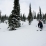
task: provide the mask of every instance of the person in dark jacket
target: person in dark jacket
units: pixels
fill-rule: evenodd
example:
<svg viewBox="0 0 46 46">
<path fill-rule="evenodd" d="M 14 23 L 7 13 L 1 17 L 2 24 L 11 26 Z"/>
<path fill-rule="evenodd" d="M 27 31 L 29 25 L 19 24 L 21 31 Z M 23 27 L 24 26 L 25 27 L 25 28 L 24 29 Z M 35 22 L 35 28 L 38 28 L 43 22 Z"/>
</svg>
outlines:
<svg viewBox="0 0 46 46">
<path fill-rule="evenodd" d="M 38 27 L 42 29 L 43 27 L 43 25 L 41 21 L 39 19 Z"/>
</svg>

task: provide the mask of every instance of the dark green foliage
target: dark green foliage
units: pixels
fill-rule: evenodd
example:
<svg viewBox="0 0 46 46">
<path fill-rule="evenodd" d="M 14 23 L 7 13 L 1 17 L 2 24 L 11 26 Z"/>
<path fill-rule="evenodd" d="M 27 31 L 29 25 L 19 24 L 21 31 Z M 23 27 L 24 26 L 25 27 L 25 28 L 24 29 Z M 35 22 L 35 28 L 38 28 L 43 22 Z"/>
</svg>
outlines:
<svg viewBox="0 0 46 46">
<path fill-rule="evenodd" d="M 31 10 L 31 3 L 29 6 L 29 14 L 28 16 L 29 26 L 30 24 L 33 19 L 32 13 Z"/>
<path fill-rule="evenodd" d="M 39 6 L 39 13 L 37 15 L 37 20 L 41 20 L 42 18 L 41 8 Z"/>
<path fill-rule="evenodd" d="M 23 21 L 23 17 L 22 14 L 20 15 L 21 21 Z"/>
<path fill-rule="evenodd" d="M 20 27 L 20 7 L 19 0 L 14 0 L 14 7 L 12 11 L 12 13 L 9 17 L 9 22 L 8 20 L 9 24 L 9 27 L 13 30 L 18 27 Z"/>
<path fill-rule="evenodd" d="M 43 17 L 42 22 L 43 20 L 44 25 L 45 24 L 46 18 L 46 14 L 44 14 Z"/>
<path fill-rule="evenodd" d="M 9 24 L 9 28 L 10 26 L 11 30 L 14 30 L 15 26 L 16 26 L 14 21 L 15 21 L 12 15 L 10 15 L 8 20 Z M 13 23 L 14 23 L 14 24 L 13 25 Z"/>
<path fill-rule="evenodd" d="M 0 19 L 1 21 L 1 17 L 0 15 Z"/>
<path fill-rule="evenodd" d="M 1 19 L 1 10 L 0 12 L 0 21 Z"/>
<path fill-rule="evenodd" d="M 9 27 L 10 25 L 11 20 L 12 16 L 11 18 L 12 15 L 10 15 L 8 19 Z"/>
<path fill-rule="evenodd" d="M 34 19 L 36 19 L 36 15 L 35 14 Z"/>
<path fill-rule="evenodd" d="M 33 19 L 36 19 L 36 12 L 33 11 Z"/>
<path fill-rule="evenodd" d="M 46 13 L 43 17 L 43 19 L 45 19 L 46 21 Z"/>
<path fill-rule="evenodd" d="M 43 15 L 43 19 L 45 19 L 45 15 Z"/>
<path fill-rule="evenodd" d="M 40 19 L 40 15 L 38 13 L 37 16 L 37 20 Z"/>
<path fill-rule="evenodd" d="M 22 17 L 22 13 L 20 17 L 21 19 L 21 21 L 26 21 L 26 17 L 24 13 Z"/>
<path fill-rule="evenodd" d="M 1 22 L 5 22 L 3 21 L 8 20 L 8 16 L 4 15 L 5 16 L 1 16 Z"/>
<path fill-rule="evenodd" d="M 23 17 L 23 21 L 26 21 L 26 17 L 24 13 L 22 19 Z"/>
<path fill-rule="evenodd" d="M 4 16 L 1 17 L 1 22 L 2 22 L 6 21 L 4 20 Z"/>
<path fill-rule="evenodd" d="M 40 17 L 39 19 L 41 20 L 42 19 L 41 8 L 39 6 Z"/>
</svg>

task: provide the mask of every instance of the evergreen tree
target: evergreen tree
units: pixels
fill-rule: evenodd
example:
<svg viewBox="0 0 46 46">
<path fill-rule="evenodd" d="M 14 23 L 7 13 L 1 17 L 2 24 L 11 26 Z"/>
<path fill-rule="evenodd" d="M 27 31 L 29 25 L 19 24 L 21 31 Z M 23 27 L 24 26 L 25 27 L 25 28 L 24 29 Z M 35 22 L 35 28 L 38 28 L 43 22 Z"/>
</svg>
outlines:
<svg viewBox="0 0 46 46">
<path fill-rule="evenodd" d="M 39 12 L 37 15 L 37 20 L 41 19 L 40 18 Z"/>
<path fill-rule="evenodd" d="M 23 17 L 22 14 L 20 16 L 22 22 Z"/>
<path fill-rule="evenodd" d="M 43 19 L 45 19 L 45 15 L 43 15 Z"/>
<path fill-rule="evenodd" d="M 45 15 L 43 13 L 43 19 L 42 20 L 45 25 Z"/>
<path fill-rule="evenodd" d="M 0 12 L 0 21 L 1 19 L 1 10 Z"/>
<path fill-rule="evenodd" d="M 44 19 L 46 20 L 46 15 L 45 13 Z"/>
<path fill-rule="evenodd" d="M 4 22 L 4 16 L 1 16 L 1 22 Z"/>
<path fill-rule="evenodd" d="M 8 20 L 8 17 L 5 13 L 4 18 L 4 20 Z"/>
<path fill-rule="evenodd" d="M 36 14 L 35 12 L 34 19 L 36 19 Z"/>
<path fill-rule="evenodd" d="M 12 12 L 13 13 L 9 16 L 9 20 L 8 23 L 9 21 L 9 26 L 11 30 L 13 30 L 18 27 L 20 27 L 20 7 L 19 0 L 14 0 L 14 6 Z"/>
<path fill-rule="evenodd" d="M 1 17 L 1 22 L 5 22 L 3 21 L 8 20 L 8 16 L 6 16 L 6 14 L 2 16 Z"/>
<path fill-rule="evenodd" d="M 36 15 L 35 14 L 34 19 L 36 19 Z"/>
<path fill-rule="evenodd" d="M 30 24 L 33 19 L 32 13 L 31 10 L 31 3 L 29 6 L 29 14 L 28 16 L 29 26 Z"/>
<path fill-rule="evenodd" d="M 26 19 L 26 17 L 24 13 L 23 15 L 23 21 L 27 20 Z"/>
<path fill-rule="evenodd" d="M 40 17 L 40 21 L 42 19 L 41 8 L 39 6 Z"/>
<path fill-rule="evenodd" d="M 41 8 L 39 6 L 39 13 L 37 15 L 37 20 L 41 20 L 42 18 Z"/>
</svg>

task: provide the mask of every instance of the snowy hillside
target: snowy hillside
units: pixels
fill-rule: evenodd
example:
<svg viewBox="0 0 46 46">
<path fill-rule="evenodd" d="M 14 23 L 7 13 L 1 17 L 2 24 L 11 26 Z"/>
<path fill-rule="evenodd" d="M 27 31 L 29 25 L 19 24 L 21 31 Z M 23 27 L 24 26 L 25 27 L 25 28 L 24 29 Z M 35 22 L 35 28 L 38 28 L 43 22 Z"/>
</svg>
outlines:
<svg viewBox="0 0 46 46">
<path fill-rule="evenodd" d="M 44 27 L 42 31 L 37 31 L 37 28 L 39 30 L 37 26 L 38 21 L 37 20 L 33 20 L 31 24 L 32 25 L 28 25 L 28 21 L 24 22 L 21 22 L 21 27 L 16 30 L 12 31 L 8 31 L 7 26 L 8 28 L 8 24 L 2 23 L 0 25 L 0 46 L 46 46 L 46 24 L 44 24 Z"/>
</svg>

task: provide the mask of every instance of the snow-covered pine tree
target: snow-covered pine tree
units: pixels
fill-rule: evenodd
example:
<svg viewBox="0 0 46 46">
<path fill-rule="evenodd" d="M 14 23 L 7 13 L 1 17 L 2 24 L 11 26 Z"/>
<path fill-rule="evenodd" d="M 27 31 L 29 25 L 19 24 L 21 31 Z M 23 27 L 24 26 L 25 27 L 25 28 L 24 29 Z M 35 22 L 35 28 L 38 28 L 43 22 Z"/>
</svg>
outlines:
<svg viewBox="0 0 46 46">
<path fill-rule="evenodd" d="M 42 19 L 41 8 L 39 6 L 40 17 L 40 21 Z"/>
<path fill-rule="evenodd" d="M 1 19 L 1 10 L 0 12 L 0 21 Z"/>
<path fill-rule="evenodd" d="M 39 6 L 39 13 L 37 15 L 37 20 L 41 20 L 42 18 L 41 8 Z"/>
<path fill-rule="evenodd" d="M 37 15 L 37 20 L 41 19 L 40 18 L 39 12 Z"/>
<path fill-rule="evenodd" d="M 22 13 L 20 16 L 21 22 L 23 18 L 22 15 Z"/>
<path fill-rule="evenodd" d="M 24 13 L 23 16 L 23 21 L 26 21 L 26 17 Z"/>
<path fill-rule="evenodd" d="M 36 19 L 36 12 L 34 15 L 34 19 Z"/>
<path fill-rule="evenodd" d="M 46 14 L 45 12 L 44 18 L 46 21 Z"/>
<path fill-rule="evenodd" d="M 45 15 L 43 15 L 43 19 L 45 19 Z"/>
<path fill-rule="evenodd" d="M 31 10 L 31 3 L 29 6 L 29 14 L 28 16 L 29 26 L 30 24 L 33 19 L 32 13 Z"/>
<path fill-rule="evenodd" d="M 20 7 L 19 0 L 14 0 L 14 6 L 12 12 L 13 13 L 9 16 L 9 20 L 8 23 L 9 21 L 9 26 L 11 30 L 15 30 L 13 29 L 20 27 Z"/>
</svg>

